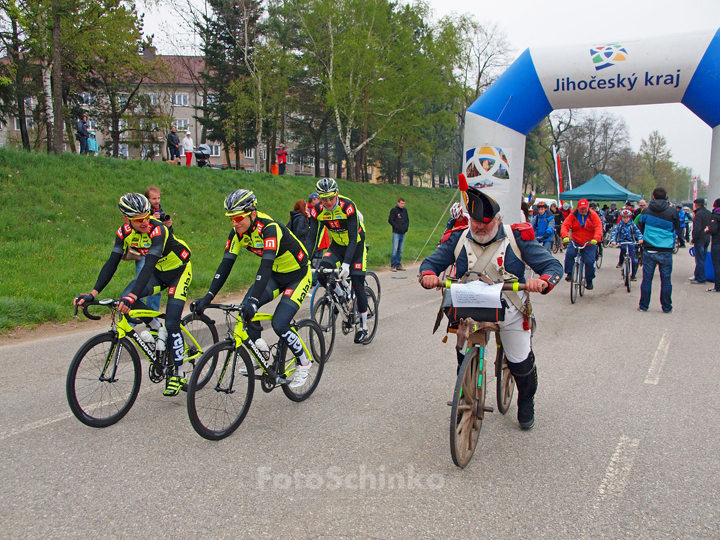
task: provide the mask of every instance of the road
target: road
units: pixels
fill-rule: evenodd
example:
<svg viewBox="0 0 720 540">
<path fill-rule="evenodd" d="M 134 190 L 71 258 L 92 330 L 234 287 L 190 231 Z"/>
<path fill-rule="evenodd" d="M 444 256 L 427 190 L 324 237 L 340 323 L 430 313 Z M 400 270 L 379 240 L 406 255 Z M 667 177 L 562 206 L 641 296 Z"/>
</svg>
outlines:
<svg viewBox="0 0 720 540">
<path fill-rule="evenodd" d="M 571 306 L 567 283 L 562 282 L 551 294 L 534 298 L 539 327 L 534 339 L 540 386 L 536 401 L 536 426 L 528 432 L 518 429 L 515 403 L 506 416 L 490 413 L 483 425 L 477 453 L 465 470 L 455 468 L 448 453 L 449 407 L 456 372 L 452 341 L 441 343 L 442 332 L 431 334 L 439 296 L 418 286 L 414 271 L 382 274 L 381 321 L 375 341 L 366 347 L 352 344 L 352 337 L 340 335 L 317 392 L 305 403 L 291 403 L 279 390 L 266 395 L 258 390 L 247 418 L 233 437 L 213 443 L 196 436 L 187 418 L 184 397 L 163 398 L 162 389 L 144 378 L 139 398 L 130 413 L 117 425 L 101 430 L 83 426 L 69 412 L 64 391 L 66 370 L 77 347 L 98 330 L 88 330 L 0 347 L 0 422 L 0 538 L 117 538 L 310 539 L 503 538 L 564 539 L 695 539 L 720 537 L 720 464 L 718 327 L 717 296 L 687 281 L 694 265 L 684 249 L 675 259 L 672 315 L 660 312 L 658 276 L 649 313 L 636 312 L 640 282 L 627 294 L 614 267 L 617 251 L 609 249 L 592 291 Z"/>
</svg>

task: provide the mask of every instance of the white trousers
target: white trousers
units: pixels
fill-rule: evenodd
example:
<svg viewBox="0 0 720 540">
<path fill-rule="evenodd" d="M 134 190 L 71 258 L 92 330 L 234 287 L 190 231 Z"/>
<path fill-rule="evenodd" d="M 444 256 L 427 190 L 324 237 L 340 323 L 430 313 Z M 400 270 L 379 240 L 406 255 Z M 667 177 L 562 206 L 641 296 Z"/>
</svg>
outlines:
<svg viewBox="0 0 720 540">
<path fill-rule="evenodd" d="M 523 330 L 524 317 L 510 301 L 502 294 L 509 307 L 506 309 L 504 321 L 498 323 L 500 330 L 499 332 L 505 354 L 508 362 L 515 363 L 519 363 L 525 360 L 531 352 L 531 330 Z M 517 293 L 524 303 L 527 293 L 523 291 Z"/>
</svg>

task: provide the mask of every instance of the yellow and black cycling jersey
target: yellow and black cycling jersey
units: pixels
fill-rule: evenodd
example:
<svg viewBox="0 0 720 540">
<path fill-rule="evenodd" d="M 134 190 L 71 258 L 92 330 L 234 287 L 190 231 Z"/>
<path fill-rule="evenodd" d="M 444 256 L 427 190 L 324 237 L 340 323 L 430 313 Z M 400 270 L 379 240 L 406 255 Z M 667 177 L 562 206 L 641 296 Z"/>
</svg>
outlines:
<svg viewBox="0 0 720 540">
<path fill-rule="evenodd" d="M 336 206 L 331 210 L 324 209 L 322 202 L 310 207 L 310 238 L 314 238 L 314 250 L 322 237 L 322 227 L 327 228 L 332 242 L 341 246 L 347 246 L 345 262 L 351 263 L 354 257 L 357 244 L 364 241 L 365 233 L 355 203 L 349 198 L 338 196 Z"/>
<path fill-rule="evenodd" d="M 308 260 L 308 254 L 303 245 L 286 226 L 274 220 L 266 214 L 257 211 L 257 216 L 250 229 L 240 236 L 233 228 L 226 242 L 225 253 L 211 284 L 209 291 L 214 297 L 223 286 L 240 252 L 244 248 L 261 257 L 261 262 L 253 288 L 257 290 L 258 296 L 262 293 L 273 274 L 290 275 L 299 279 L 307 274 Z"/>
<path fill-rule="evenodd" d="M 144 234 L 133 229 L 129 223 L 123 224 L 117 231 L 110 257 L 101 271 L 94 288 L 98 292 L 102 291 L 112 278 L 123 255 L 129 248 L 133 248 L 146 258 L 146 263 L 136 281 L 136 285 L 131 293 L 137 294 L 142 291 L 155 271 L 164 272 L 174 270 L 186 264 L 191 256 L 191 251 L 185 242 L 175 237 L 163 223 L 151 218 L 149 231 Z"/>
</svg>

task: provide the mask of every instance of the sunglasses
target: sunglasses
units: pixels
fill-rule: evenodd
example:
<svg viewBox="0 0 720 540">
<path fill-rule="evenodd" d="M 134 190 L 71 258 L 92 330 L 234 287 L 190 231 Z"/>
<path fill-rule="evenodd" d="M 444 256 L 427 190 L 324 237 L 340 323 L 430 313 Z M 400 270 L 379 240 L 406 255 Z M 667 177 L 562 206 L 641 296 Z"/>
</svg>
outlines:
<svg viewBox="0 0 720 540">
<path fill-rule="evenodd" d="M 245 214 L 237 215 L 230 217 L 231 221 L 236 224 L 239 223 L 245 219 L 245 217 L 249 216 L 251 214 L 247 213 Z"/>
<path fill-rule="evenodd" d="M 150 215 L 149 214 L 142 217 L 129 218 L 131 219 L 129 220 L 137 223 L 141 223 L 147 221 L 149 221 L 150 217 Z"/>
<path fill-rule="evenodd" d="M 336 197 L 337 195 L 337 193 L 332 193 L 334 194 L 321 195 L 320 198 L 322 200 L 328 200 Z"/>
</svg>

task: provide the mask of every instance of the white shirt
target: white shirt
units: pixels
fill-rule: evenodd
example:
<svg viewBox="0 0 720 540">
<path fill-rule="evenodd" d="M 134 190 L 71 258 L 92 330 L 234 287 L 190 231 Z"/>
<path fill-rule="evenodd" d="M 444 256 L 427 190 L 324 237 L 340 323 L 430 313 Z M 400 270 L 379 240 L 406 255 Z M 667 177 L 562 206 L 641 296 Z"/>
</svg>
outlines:
<svg viewBox="0 0 720 540">
<path fill-rule="evenodd" d="M 192 153 L 194 149 L 194 143 L 191 137 L 192 136 L 187 136 L 182 140 L 182 144 L 184 151 L 184 152 L 189 153 L 188 152 Z"/>
</svg>

